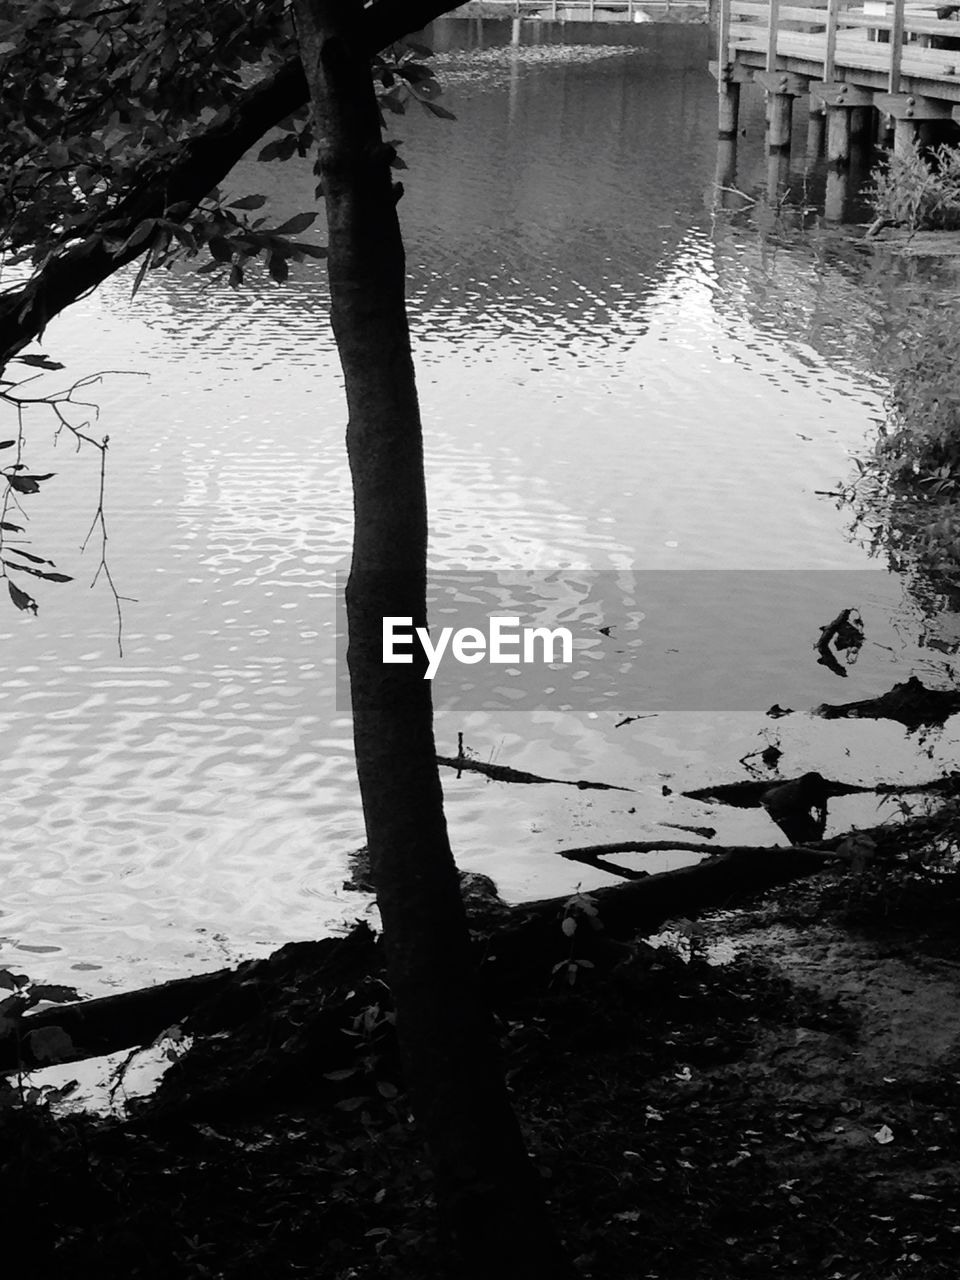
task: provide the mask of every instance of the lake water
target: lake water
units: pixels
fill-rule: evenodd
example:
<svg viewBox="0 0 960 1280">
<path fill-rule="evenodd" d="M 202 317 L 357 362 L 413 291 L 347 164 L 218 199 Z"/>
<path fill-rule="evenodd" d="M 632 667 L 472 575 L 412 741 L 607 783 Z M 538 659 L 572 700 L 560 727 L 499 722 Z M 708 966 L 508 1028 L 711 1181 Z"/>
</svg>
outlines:
<svg viewBox="0 0 960 1280">
<path fill-rule="evenodd" d="M 882 418 L 884 383 L 870 356 L 877 310 L 859 258 L 816 240 L 783 241 L 716 207 L 715 85 L 707 73 L 706 31 L 689 27 L 541 29 L 511 49 L 508 25 L 445 23 L 432 33 L 455 124 L 412 114 L 396 122 L 408 165 L 401 211 L 408 249 L 410 307 L 424 414 L 434 570 L 537 571 L 553 582 L 599 659 L 618 660 L 598 629 L 636 615 L 634 571 L 701 571 L 707 619 L 734 588 L 749 630 L 759 637 L 782 609 L 797 608 L 796 644 L 762 659 L 721 629 L 696 635 L 720 688 L 752 667 L 762 678 L 742 708 L 650 710 L 633 684 L 607 705 L 545 698 L 511 711 L 438 694 L 438 749 L 454 755 L 459 731 L 479 757 L 552 777 L 619 783 L 631 792 L 493 785 L 476 776 L 445 779 L 451 835 L 461 867 L 491 873 L 508 898 L 537 897 L 611 879 L 556 857 L 557 847 L 663 835 L 662 821 L 717 825 L 720 838 L 768 842 L 777 834 L 761 813 L 714 810 L 662 792 L 746 776 L 740 756 L 779 741 L 786 776 L 814 767 L 848 781 L 932 775 L 951 762 L 957 739 L 949 734 L 917 762 L 894 727 L 763 716 L 835 610 L 803 571 L 857 573 L 839 596 L 869 616 L 871 644 L 844 683 L 814 665 L 810 703 L 867 696 L 914 670 L 934 677 L 943 655 L 917 656 L 924 624 L 911 598 L 848 537 L 849 516 L 830 498 Z M 89 591 L 98 556 L 77 552 L 96 505 L 97 457 L 74 453 L 38 410 L 32 417 L 30 463 L 58 475 L 26 503 L 34 546 L 77 580 L 38 588 L 39 617 L 1 612 L 4 822 L 0 964 L 98 991 L 207 968 L 321 932 L 370 909 L 368 898 L 342 889 L 348 852 L 364 842 L 347 715 L 336 708 L 335 577 L 350 549 L 351 519 L 341 382 L 326 318 L 323 268 L 312 266 L 280 288 L 264 280 L 237 294 L 182 272 L 151 276 L 134 302 L 126 273 L 51 325 L 43 346 L 68 369 L 45 385 L 112 369 L 95 395 L 111 442 L 107 486 L 111 569 L 124 596 L 124 657 L 118 657 L 111 601 L 102 581 Z M 233 175 L 231 190 L 267 192 L 276 222 L 313 204 L 310 165 L 263 166 L 250 159 Z M 746 101 L 738 183 L 747 192 L 763 180 L 762 103 Z M 874 801 L 833 813 L 835 827 L 874 818 Z M 786 588 L 742 571 L 769 570 L 804 586 L 799 606 Z"/>
</svg>

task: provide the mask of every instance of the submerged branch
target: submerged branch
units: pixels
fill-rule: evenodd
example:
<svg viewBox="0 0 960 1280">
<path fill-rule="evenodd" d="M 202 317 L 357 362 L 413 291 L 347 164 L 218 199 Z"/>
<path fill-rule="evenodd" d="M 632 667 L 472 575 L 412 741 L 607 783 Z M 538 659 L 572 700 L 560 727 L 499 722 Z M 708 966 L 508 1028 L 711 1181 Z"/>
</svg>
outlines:
<svg viewBox="0 0 960 1280">
<path fill-rule="evenodd" d="M 456 769 L 460 773 L 465 771 L 480 773 L 496 781 L 520 784 L 551 784 L 572 786 L 582 790 L 589 789 L 623 791 L 628 792 L 633 789 L 617 785 L 583 780 L 571 780 L 546 777 L 513 768 L 475 760 L 465 756 L 449 757 L 437 756 L 437 763 L 442 766 Z"/>
</svg>

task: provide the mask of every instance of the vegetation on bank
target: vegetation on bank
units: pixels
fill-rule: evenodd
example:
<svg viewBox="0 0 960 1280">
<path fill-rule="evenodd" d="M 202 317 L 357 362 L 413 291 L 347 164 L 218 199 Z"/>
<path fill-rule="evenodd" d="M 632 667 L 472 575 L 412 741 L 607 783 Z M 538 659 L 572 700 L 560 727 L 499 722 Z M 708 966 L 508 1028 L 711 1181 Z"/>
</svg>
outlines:
<svg viewBox="0 0 960 1280">
<path fill-rule="evenodd" d="M 871 454 L 858 462 L 859 477 L 847 495 L 861 526 L 895 569 L 908 572 L 942 589 L 960 569 L 960 380 L 957 376 L 960 324 L 952 295 L 906 288 L 893 299 L 886 298 L 879 309 L 876 360 L 887 381 L 886 413 Z M 874 173 L 870 196 L 876 219 L 871 232 L 888 225 L 908 233 L 960 230 L 960 147 L 944 145 L 925 149 L 915 144 L 906 155 L 890 155 Z"/>
<path fill-rule="evenodd" d="M 960 147 L 945 144 L 925 149 L 915 142 L 905 154 L 890 153 L 872 175 L 872 183 L 868 193 L 877 219 L 886 224 L 915 231 L 960 229 Z"/>
</svg>

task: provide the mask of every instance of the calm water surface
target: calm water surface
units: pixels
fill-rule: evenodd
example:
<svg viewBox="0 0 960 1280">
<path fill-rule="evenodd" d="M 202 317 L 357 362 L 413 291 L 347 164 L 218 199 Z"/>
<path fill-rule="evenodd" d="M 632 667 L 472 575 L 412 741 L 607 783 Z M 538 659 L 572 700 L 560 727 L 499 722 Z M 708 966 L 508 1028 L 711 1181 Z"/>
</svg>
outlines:
<svg viewBox="0 0 960 1280">
<path fill-rule="evenodd" d="M 116 278 L 49 328 L 44 347 L 76 377 L 112 369 L 96 394 L 111 440 L 107 497 L 112 571 L 126 596 L 124 658 L 117 656 L 111 602 L 102 584 L 89 591 L 97 555 L 77 552 L 95 507 L 97 458 L 73 454 L 38 411 L 31 462 L 59 473 L 29 505 L 35 546 L 77 579 L 41 592 L 38 619 L 1 611 L 4 825 L 0 963 L 98 990 L 199 969 L 319 932 L 370 909 L 366 898 L 343 890 L 346 854 L 363 842 L 347 717 L 335 709 L 334 576 L 349 551 L 351 519 L 341 382 L 326 321 L 323 271 L 306 267 L 283 289 L 265 281 L 237 295 L 181 273 L 150 280 L 132 303 L 129 276 Z M 409 167 L 401 209 L 408 248 L 411 312 L 424 413 L 435 569 L 557 569 L 588 604 L 587 569 L 866 569 L 871 563 L 846 534 L 847 516 L 816 491 L 835 489 L 882 415 L 883 382 L 868 357 L 873 312 L 857 268 L 808 243 L 781 247 L 714 209 L 715 101 L 703 32 L 686 28 L 558 34 L 511 51 L 495 27 L 448 23 L 434 35 L 456 125 L 411 115 L 396 124 Z M 625 714 L 643 712 L 625 688 L 621 706 L 600 712 L 541 705 L 512 713 L 439 705 L 439 749 L 452 755 L 459 730 L 479 756 L 552 776 L 620 782 L 637 793 L 495 787 L 475 778 L 446 779 L 450 826 L 461 866 L 492 873 L 508 897 L 539 896 L 610 879 L 555 857 L 559 845 L 650 837 L 663 821 L 713 823 L 724 837 L 770 840 L 763 815 L 726 814 L 664 796 L 661 790 L 743 776 L 738 758 L 777 737 L 786 774 L 815 766 L 846 779 L 898 776 L 913 766 L 891 727 L 766 720 L 759 711 L 660 714 L 616 729 Z M 897 582 L 878 572 L 863 600 L 880 639 L 842 687 L 824 671 L 819 700 L 852 698 L 889 686 L 923 627 Z M 313 204 L 310 168 L 274 170 L 247 161 L 230 186 L 269 192 L 276 221 Z M 809 660 L 819 614 L 781 667 Z M 716 636 L 717 671 L 750 662 Z M 743 607 L 762 629 L 771 602 L 746 595 Z M 948 736 L 921 768 L 933 773 L 957 746 Z M 741 164 L 745 184 L 761 153 L 748 137 Z M 836 824 L 873 817 L 872 808 L 834 814 Z"/>
</svg>

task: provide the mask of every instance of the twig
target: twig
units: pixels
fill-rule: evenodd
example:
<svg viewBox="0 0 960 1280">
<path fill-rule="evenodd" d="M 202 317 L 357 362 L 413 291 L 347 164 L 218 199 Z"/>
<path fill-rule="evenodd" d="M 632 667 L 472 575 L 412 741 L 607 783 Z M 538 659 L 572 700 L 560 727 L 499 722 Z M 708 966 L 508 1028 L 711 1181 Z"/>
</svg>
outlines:
<svg viewBox="0 0 960 1280">
<path fill-rule="evenodd" d="M 590 789 L 605 790 L 632 791 L 633 789 L 617 785 L 583 780 L 570 780 L 545 777 L 503 766 L 471 759 L 463 755 L 455 757 L 436 756 L 437 764 L 456 769 L 459 775 L 462 771 L 471 771 L 480 773 L 496 781 L 524 784 L 552 784 L 572 786 L 582 790 Z"/>
<path fill-rule="evenodd" d="M 55 444 L 65 429 L 74 437 L 78 452 L 85 443 L 100 452 L 100 470 L 98 504 L 89 530 L 81 546 L 81 553 L 85 550 L 96 529 L 100 530 L 100 560 L 90 587 L 96 585 L 102 573 L 113 597 L 117 615 L 117 642 L 119 655 L 123 656 L 122 638 L 123 630 L 122 601 L 133 602 L 133 598 L 120 595 L 107 560 L 108 534 L 105 513 L 106 458 L 109 436 L 99 440 L 89 432 L 90 422 L 99 419 L 99 404 L 76 399 L 74 394 L 81 389 L 100 383 L 105 377 L 113 375 L 149 376 L 141 371 L 108 369 L 84 376 L 65 389 L 38 396 L 19 395 L 20 389 L 39 378 L 42 373 L 61 366 L 51 363 L 18 383 L 0 381 L 0 399 L 14 406 L 18 416 L 17 466 L 21 463 L 23 444 L 23 414 L 25 406 L 46 406 L 52 410 L 58 423 L 54 438 Z M 90 418 L 77 426 L 63 410 L 67 404 L 90 412 Z M 0 515 L 4 519 L 12 498 L 21 512 L 23 510 L 13 494 L 13 486 L 8 482 Z M 4 530 L 0 529 L 0 551 L 2 551 Z M 0 565 L 0 575 L 6 575 Z M 37 607 L 31 602 L 35 613 Z"/>
</svg>

